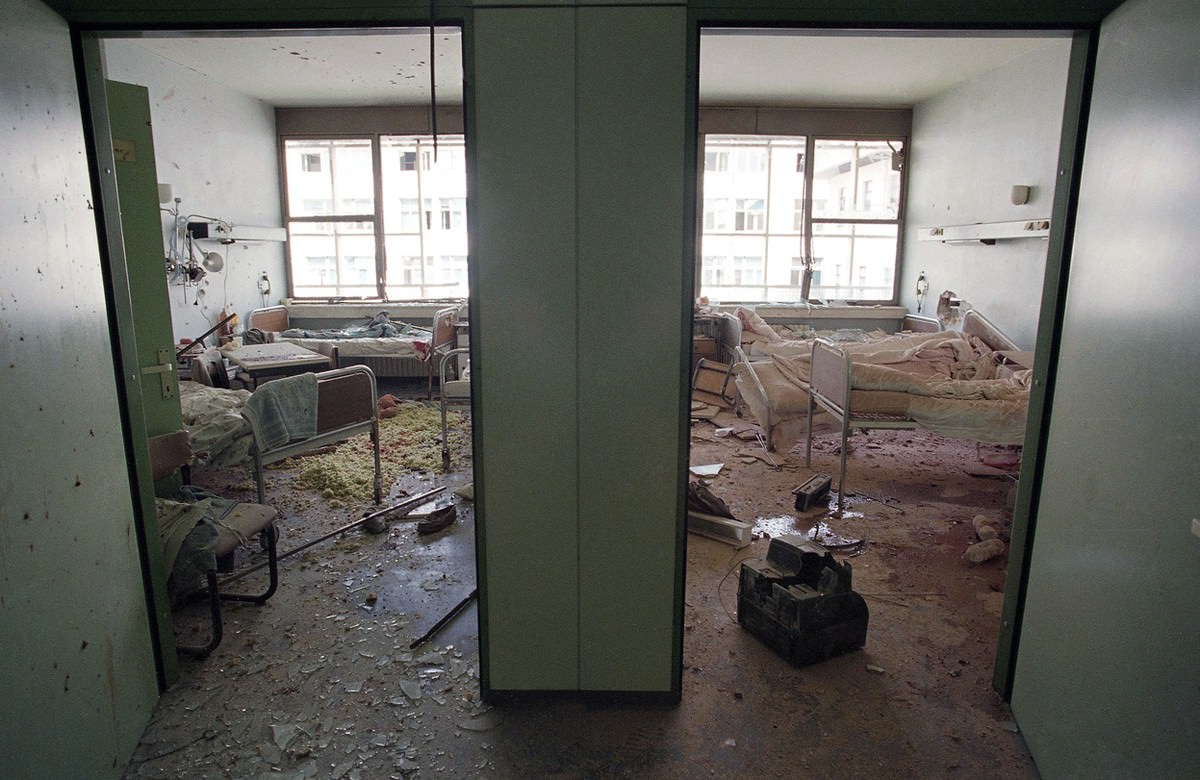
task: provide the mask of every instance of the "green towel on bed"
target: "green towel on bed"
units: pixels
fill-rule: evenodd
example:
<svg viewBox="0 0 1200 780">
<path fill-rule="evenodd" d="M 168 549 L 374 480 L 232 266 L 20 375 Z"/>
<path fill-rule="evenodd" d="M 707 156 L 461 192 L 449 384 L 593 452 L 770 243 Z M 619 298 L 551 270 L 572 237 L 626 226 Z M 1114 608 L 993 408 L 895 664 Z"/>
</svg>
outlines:
<svg viewBox="0 0 1200 780">
<path fill-rule="evenodd" d="M 309 372 L 268 382 L 257 388 L 246 401 L 241 414 L 249 421 L 257 444 L 261 451 L 273 449 L 295 441 L 314 437 L 317 431 L 317 379 L 314 373 Z"/>
</svg>

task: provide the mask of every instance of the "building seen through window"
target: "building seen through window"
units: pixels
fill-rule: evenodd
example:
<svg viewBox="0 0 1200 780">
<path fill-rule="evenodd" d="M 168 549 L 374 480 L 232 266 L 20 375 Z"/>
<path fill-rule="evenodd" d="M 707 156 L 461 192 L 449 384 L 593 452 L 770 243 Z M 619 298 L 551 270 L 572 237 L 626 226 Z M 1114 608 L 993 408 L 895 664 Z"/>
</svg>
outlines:
<svg viewBox="0 0 1200 780">
<path fill-rule="evenodd" d="M 432 136 L 369 135 L 359 138 L 284 138 L 286 204 L 292 296 L 298 298 L 341 299 L 430 300 L 467 297 L 467 234 L 465 148 L 462 136 L 439 136 L 435 155 Z"/>
<path fill-rule="evenodd" d="M 811 267 L 809 298 L 833 300 L 886 301 L 894 300 L 901 211 L 902 172 L 892 167 L 893 153 L 904 147 L 903 139 L 831 139 L 807 136 L 707 135 L 704 142 L 700 294 L 719 302 L 793 302 L 801 300 L 806 267 Z"/>
</svg>

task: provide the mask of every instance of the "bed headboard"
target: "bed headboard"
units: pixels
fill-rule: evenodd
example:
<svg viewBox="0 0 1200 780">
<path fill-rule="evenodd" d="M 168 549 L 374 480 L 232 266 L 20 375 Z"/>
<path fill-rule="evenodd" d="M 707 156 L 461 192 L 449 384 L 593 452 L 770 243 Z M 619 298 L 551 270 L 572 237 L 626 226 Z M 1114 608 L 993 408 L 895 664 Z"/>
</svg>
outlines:
<svg viewBox="0 0 1200 780">
<path fill-rule="evenodd" d="M 289 318 L 287 308 L 282 305 L 253 310 L 249 315 L 247 321 L 247 328 L 255 328 L 264 332 L 280 332 L 289 329 Z"/>
<path fill-rule="evenodd" d="M 967 335 L 977 337 L 994 351 L 1016 351 L 1020 348 L 986 317 L 975 310 L 969 310 L 963 317 L 962 332 Z"/>
<path fill-rule="evenodd" d="M 921 333 L 936 333 L 943 329 L 937 318 L 922 315 L 906 314 L 903 320 L 902 326 L 902 330 L 906 332 Z"/>
<path fill-rule="evenodd" d="M 356 365 L 317 373 L 318 387 L 318 434 L 349 425 L 368 422 L 377 416 L 377 392 L 374 374 L 367 366 Z"/>
<path fill-rule="evenodd" d="M 456 325 L 461 306 L 457 305 L 450 307 L 442 308 L 435 313 L 432 325 L 432 348 L 453 348 L 456 344 L 457 334 Z"/>
</svg>

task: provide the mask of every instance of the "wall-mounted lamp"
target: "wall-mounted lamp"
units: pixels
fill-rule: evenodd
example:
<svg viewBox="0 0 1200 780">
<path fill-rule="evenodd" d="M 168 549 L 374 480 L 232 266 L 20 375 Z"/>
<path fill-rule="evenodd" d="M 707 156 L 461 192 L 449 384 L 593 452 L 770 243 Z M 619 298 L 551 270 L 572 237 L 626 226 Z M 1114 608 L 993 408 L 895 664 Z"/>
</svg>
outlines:
<svg viewBox="0 0 1200 780">
<path fill-rule="evenodd" d="M 1013 185 L 1011 189 L 1010 200 L 1013 205 L 1024 205 L 1028 203 L 1031 195 L 1032 187 L 1028 185 Z"/>
</svg>

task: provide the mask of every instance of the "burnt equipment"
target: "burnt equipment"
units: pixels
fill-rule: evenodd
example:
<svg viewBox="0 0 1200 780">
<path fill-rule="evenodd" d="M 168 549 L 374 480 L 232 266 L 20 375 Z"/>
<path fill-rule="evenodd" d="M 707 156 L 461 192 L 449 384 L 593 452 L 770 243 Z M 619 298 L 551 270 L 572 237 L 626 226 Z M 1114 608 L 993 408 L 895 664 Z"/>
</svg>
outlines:
<svg viewBox="0 0 1200 780">
<path fill-rule="evenodd" d="M 828 495 L 831 485 L 831 476 L 826 473 L 817 473 L 796 488 L 792 492 L 795 497 L 794 507 L 799 511 L 807 511 L 817 505 L 820 499 Z"/>
<path fill-rule="evenodd" d="M 825 548 L 800 535 L 784 535 L 771 540 L 766 561 L 744 561 L 741 567 L 738 592 L 738 623 L 795 665 L 810 665 L 860 648 L 865 645 L 869 614 L 865 600 L 851 588 L 851 565 L 838 562 Z"/>
</svg>

